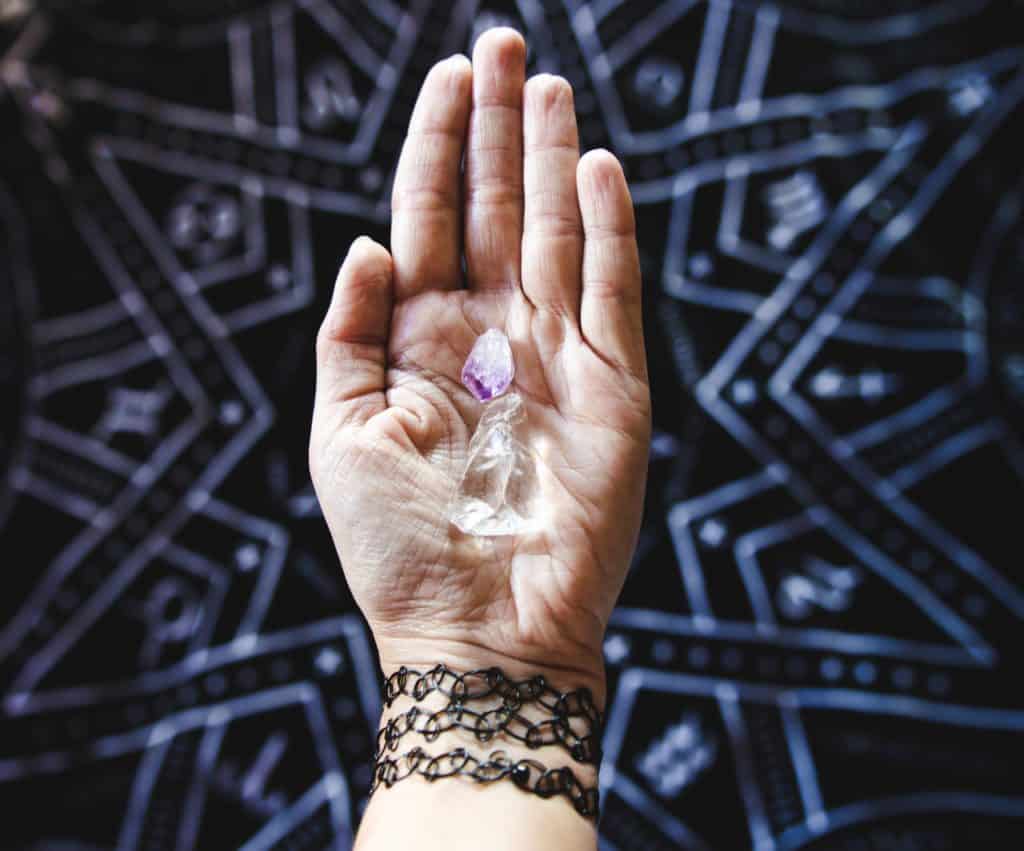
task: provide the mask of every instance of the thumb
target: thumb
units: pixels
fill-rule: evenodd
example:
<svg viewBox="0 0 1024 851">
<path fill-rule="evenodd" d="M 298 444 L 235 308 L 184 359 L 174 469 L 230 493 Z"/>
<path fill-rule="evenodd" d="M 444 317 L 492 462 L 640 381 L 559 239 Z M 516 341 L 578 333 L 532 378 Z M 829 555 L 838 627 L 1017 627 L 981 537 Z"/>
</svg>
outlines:
<svg viewBox="0 0 1024 851">
<path fill-rule="evenodd" d="M 339 272 L 330 305 L 317 336 L 316 416 L 328 412 L 332 428 L 362 423 L 386 407 L 385 389 L 389 330 L 393 300 L 393 276 L 391 255 L 385 248 L 368 237 L 361 236 L 353 242 Z"/>
</svg>

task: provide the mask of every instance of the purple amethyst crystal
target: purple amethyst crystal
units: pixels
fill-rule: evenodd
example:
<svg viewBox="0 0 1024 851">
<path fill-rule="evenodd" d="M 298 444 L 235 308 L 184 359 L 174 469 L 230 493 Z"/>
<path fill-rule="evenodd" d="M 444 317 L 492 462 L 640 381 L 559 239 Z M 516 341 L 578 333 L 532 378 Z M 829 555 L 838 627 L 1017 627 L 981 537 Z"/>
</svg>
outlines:
<svg viewBox="0 0 1024 851">
<path fill-rule="evenodd" d="M 511 385 L 515 371 L 510 343 L 502 331 L 493 328 L 478 337 L 462 369 L 461 378 L 462 382 L 480 402 L 485 402 L 504 394 Z"/>
</svg>

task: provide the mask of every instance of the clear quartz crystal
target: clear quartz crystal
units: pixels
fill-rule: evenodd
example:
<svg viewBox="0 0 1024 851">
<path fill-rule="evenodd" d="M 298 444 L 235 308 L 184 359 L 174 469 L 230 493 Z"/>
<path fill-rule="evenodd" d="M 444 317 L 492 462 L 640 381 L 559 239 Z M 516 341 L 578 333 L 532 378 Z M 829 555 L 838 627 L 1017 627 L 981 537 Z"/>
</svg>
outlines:
<svg viewBox="0 0 1024 851">
<path fill-rule="evenodd" d="M 450 520 L 464 533 L 479 536 L 493 536 L 521 534 L 530 530 L 535 522 L 536 469 L 533 455 L 517 436 L 525 424 L 525 409 L 521 397 L 513 391 L 486 404 L 480 421 L 470 441 L 466 463 L 457 494 L 450 509 Z"/>
</svg>

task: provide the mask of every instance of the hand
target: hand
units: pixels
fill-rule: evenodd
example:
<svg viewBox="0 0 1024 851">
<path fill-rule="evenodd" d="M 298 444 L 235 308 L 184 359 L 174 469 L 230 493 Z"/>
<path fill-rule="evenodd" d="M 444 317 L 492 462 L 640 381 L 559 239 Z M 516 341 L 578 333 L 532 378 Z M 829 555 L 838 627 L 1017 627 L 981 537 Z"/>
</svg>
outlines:
<svg viewBox="0 0 1024 851">
<path fill-rule="evenodd" d="M 579 156 L 572 90 L 564 79 L 542 74 L 524 84 L 525 46 L 519 34 L 500 28 L 479 38 L 472 59 L 455 55 L 431 69 L 419 95 L 394 181 L 391 252 L 364 236 L 353 243 L 340 271 L 333 298 L 317 340 L 318 379 L 310 452 L 313 481 L 350 587 L 373 631 L 385 673 L 401 665 L 429 665 L 442 660 L 457 668 L 500 665 L 510 672 L 545 672 L 564 688 L 587 685 L 604 701 L 603 635 L 635 547 L 642 508 L 650 431 L 650 403 L 642 332 L 640 274 L 631 199 L 619 162 L 605 150 Z M 543 528 L 525 535 L 481 539 L 461 534 L 445 517 L 481 407 L 460 382 L 460 369 L 477 336 L 490 327 L 502 328 L 511 341 L 516 365 L 515 388 L 526 401 L 528 438 L 543 460 L 538 471 L 547 506 Z"/>
</svg>

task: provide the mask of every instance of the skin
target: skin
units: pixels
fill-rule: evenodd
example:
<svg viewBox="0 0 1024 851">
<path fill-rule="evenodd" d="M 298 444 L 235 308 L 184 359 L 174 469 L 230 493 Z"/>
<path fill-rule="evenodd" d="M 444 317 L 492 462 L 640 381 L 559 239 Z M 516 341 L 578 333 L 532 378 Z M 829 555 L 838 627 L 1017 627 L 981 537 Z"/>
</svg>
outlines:
<svg viewBox="0 0 1024 851">
<path fill-rule="evenodd" d="M 479 37 L 471 60 L 457 55 L 434 66 L 423 84 L 395 176 L 390 251 L 364 236 L 354 241 L 344 261 L 317 342 L 318 378 L 309 457 L 313 481 L 350 587 L 375 636 L 383 672 L 444 662 L 457 669 L 498 665 L 514 676 L 543 673 L 560 689 L 590 687 L 601 706 L 606 698 L 602 640 L 635 546 L 641 517 L 650 433 L 650 402 L 642 331 L 640 273 L 631 200 L 619 162 L 605 150 L 580 155 L 571 86 L 562 78 L 542 74 L 525 81 L 525 44 L 514 30 L 494 29 Z M 482 405 L 459 382 L 462 366 L 477 336 L 490 327 L 502 328 L 511 341 L 516 367 L 515 390 L 525 399 L 529 442 L 538 454 L 538 483 L 546 509 L 536 532 L 487 539 L 464 535 L 445 518 Z M 484 824 L 491 847 L 595 847 L 595 831 L 563 801 L 540 801 L 505 783 L 485 787 L 453 780 L 430 784 L 412 779 L 373 796 L 356 845 L 361 849 L 400 847 L 478 847 Z M 464 800 L 471 806 L 477 828 L 440 827 L 430 813 Z"/>
</svg>

